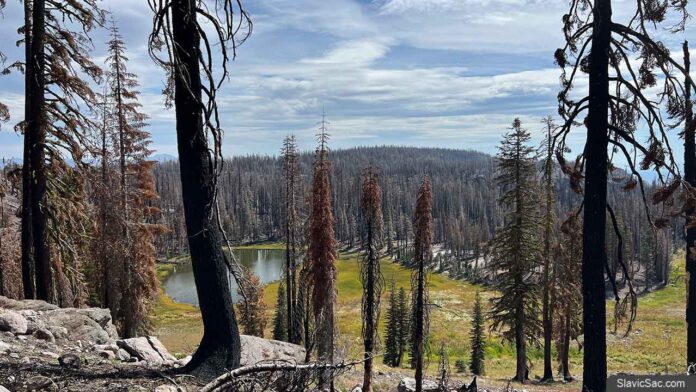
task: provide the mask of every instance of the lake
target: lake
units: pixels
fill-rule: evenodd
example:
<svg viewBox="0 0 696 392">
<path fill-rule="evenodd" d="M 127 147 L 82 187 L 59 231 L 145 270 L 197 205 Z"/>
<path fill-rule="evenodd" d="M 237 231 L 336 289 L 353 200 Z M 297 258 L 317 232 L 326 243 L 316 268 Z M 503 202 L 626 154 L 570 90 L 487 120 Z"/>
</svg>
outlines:
<svg viewBox="0 0 696 392">
<path fill-rule="evenodd" d="M 278 280 L 281 278 L 285 262 L 285 251 L 281 249 L 242 249 L 234 251 L 238 261 L 243 265 L 252 270 L 260 279 L 263 284 Z M 183 263 L 177 265 L 174 270 L 166 279 L 163 283 L 163 288 L 167 295 L 177 302 L 190 304 L 198 306 L 198 299 L 195 286 L 193 272 L 191 263 Z M 231 278 L 232 301 L 237 302 L 239 298 L 236 282 Z"/>
</svg>

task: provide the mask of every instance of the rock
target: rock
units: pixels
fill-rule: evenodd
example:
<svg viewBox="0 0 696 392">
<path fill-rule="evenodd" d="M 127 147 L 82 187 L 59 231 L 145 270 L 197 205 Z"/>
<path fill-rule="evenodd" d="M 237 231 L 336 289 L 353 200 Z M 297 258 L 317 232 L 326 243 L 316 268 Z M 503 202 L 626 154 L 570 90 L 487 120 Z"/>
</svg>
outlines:
<svg viewBox="0 0 696 392">
<path fill-rule="evenodd" d="M 154 391 L 157 392 L 183 392 L 187 391 L 185 389 L 181 387 L 177 387 L 173 385 L 168 384 L 164 384 L 164 385 L 157 386 Z"/>
<path fill-rule="evenodd" d="M 189 363 L 193 356 L 189 355 L 185 357 L 177 361 L 177 362 L 180 367 L 184 367 L 185 366 Z"/>
<path fill-rule="evenodd" d="M 0 296 L 0 308 L 8 309 L 13 310 L 31 310 L 39 312 L 58 309 L 58 306 L 39 300 L 18 300 L 10 299 L 4 296 Z"/>
<path fill-rule="evenodd" d="M 1 385 L 0 386 L 0 392 L 11 392 L 8 389 Z"/>
<path fill-rule="evenodd" d="M 139 337 L 137 338 L 125 339 L 116 341 L 116 344 L 121 348 L 128 352 L 131 356 L 155 365 L 161 365 L 168 361 L 175 361 L 176 359 L 166 349 L 156 337 Z"/>
<path fill-rule="evenodd" d="M 98 354 L 101 358 L 112 360 L 110 359 L 115 359 L 116 357 L 115 353 L 113 351 L 105 350 L 101 350 L 103 351 L 99 351 Z"/>
<path fill-rule="evenodd" d="M 4 342 L 0 341 L 0 353 L 4 354 L 9 352 L 11 350 L 11 346 L 8 344 Z"/>
<path fill-rule="evenodd" d="M 301 346 L 289 343 L 273 340 L 264 339 L 259 337 L 245 335 L 241 335 L 241 366 L 251 365 L 262 361 L 275 360 L 281 360 L 299 363 L 303 363 L 305 358 L 305 349 Z"/>
<path fill-rule="evenodd" d="M 51 391 L 58 390 L 57 385 L 53 381 L 53 380 L 47 377 L 41 376 L 36 376 L 29 379 L 26 383 L 26 387 L 28 391 Z"/>
<path fill-rule="evenodd" d="M 18 312 L 12 310 L 6 309 L 0 309 L 0 331 L 7 331 L 11 332 L 16 335 L 19 334 L 26 334 L 28 326 L 27 320 Z"/>
<path fill-rule="evenodd" d="M 94 346 L 93 346 L 92 350 L 97 352 L 102 351 L 110 351 L 114 353 L 114 354 L 118 352 L 119 348 L 115 343 L 111 343 L 113 344 L 98 344 Z"/>
<path fill-rule="evenodd" d="M 44 312 L 43 317 L 46 324 L 61 327 L 65 329 L 67 333 L 64 338 L 74 342 L 87 341 L 100 344 L 108 343 L 114 341 L 117 335 L 113 326 L 109 320 L 107 328 L 102 327 L 103 317 L 96 317 L 104 314 L 96 310 L 102 310 L 108 313 L 108 309 L 82 309 L 66 308 Z M 97 322 L 91 317 L 95 317 L 99 320 Z"/>
<path fill-rule="evenodd" d="M 45 352 L 41 352 L 41 356 L 42 355 L 49 358 L 55 359 L 59 359 L 60 355 L 56 353 L 48 351 L 43 351 Z"/>
<path fill-rule="evenodd" d="M 59 364 L 63 367 L 74 369 L 79 369 L 81 366 L 81 362 L 80 358 L 76 355 L 71 353 L 67 353 L 62 355 L 58 358 Z"/>
<path fill-rule="evenodd" d="M 127 351 L 122 349 L 118 349 L 118 350 L 116 353 L 116 358 L 120 360 L 121 361 L 128 361 L 131 357 L 131 356 Z"/>
<path fill-rule="evenodd" d="M 67 337 L 68 336 L 68 332 L 67 328 L 60 326 L 52 325 L 50 325 L 46 328 L 53 334 L 56 339 L 63 339 Z"/>
<path fill-rule="evenodd" d="M 44 340 L 50 342 L 55 342 L 55 338 L 51 332 L 49 330 L 45 329 L 37 329 L 34 333 L 33 335 L 38 339 Z"/>
<path fill-rule="evenodd" d="M 15 359 L 19 359 L 20 357 L 20 355 L 19 354 L 15 352 L 12 352 L 8 355 L 12 358 Z"/>
<path fill-rule="evenodd" d="M 401 380 L 396 391 L 401 392 L 416 392 L 416 380 L 410 377 L 406 377 Z M 438 392 L 439 389 L 437 383 L 430 380 L 423 380 L 423 387 L 422 392 Z"/>
</svg>

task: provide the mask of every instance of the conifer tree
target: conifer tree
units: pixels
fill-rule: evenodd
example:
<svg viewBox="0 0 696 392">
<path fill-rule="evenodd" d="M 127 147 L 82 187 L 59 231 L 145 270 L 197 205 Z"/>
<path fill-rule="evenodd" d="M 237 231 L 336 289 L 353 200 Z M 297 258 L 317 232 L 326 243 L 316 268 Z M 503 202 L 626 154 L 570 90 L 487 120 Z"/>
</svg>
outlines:
<svg viewBox="0 0 696 392">
<path fill-rule="evenodd" d="M 384 351 L 383 360 L 384 364 L 393 367 L 398 366 L 397 360 L 398 362 L 399 341 L 400 333 L 399 329 L 400 325 L 400 310 L 396 295 L 395 283 L 393 280 L 390 282 L 388 306 L 386 310 L 386 334 L 384 342 Z"/>
<path fill-rule="evenodd" d="M 308 276 L 312 289 L 312 303 L 316 329 L 316 344 L 318 360 L 323 363 L 334 364 L 334 332 L 335 328 L 334 309 L 336 298 L 336 290 L 335 286 L 336 272 L 335 261 L 337 257 L 336 242 L 334 235 L 334 221 L 331 200 L 331 189 L 329 180 L 330 168 L 327 143 L 328 141 L 327 124 L 323 115 L 318 137 L 318 145 L 315 156 L 312 190 L 312 199 L 308 254 L 309 267 Z M 328 372 L 322 372 L 319 383 L 321 388 L 328 388 L 333 390 L 333 380 Z"/>
<path fill-rule="evenodd" d="M 363 391 L 372 392 L 372 377 L 373 359 L 376 342 L 378 338 L 378 328 L 380 308 L 380 301 L 383 289 L 384 278 L 380 269 L 380 254 L 383 244 L 382 240 L 383 220 L 381 207 L 382 203 L 382 195 L 377 170 L 371 166 L 364 170 L 362 189 L 362 207 L 365 238 L 363 246 L 363 252 L 360 265 L 361 275 L 361 282 L 363 287 L 362 306 L 362 331 L 365 354 Z"/>
<path fill-rule="evenodd" d="M 283 158 L 283 171 L 285 183 L 284 195 L 285 209 L 285 223 L 286 261 L 285 269 L 286 303 L 287 308 L 285 312 L 287 318 L 286 325 L 288 329 L 287 333 L 289 341 L 293 343 L 298 343 L 301 339 L 301 334 L 299 331 L 301 324 L 294 319 L 297 318 L 296 311 L 297 292 L 296 285 L 296 266 L 298 254 L 298 242 L 297 240 L 299 227 L 298 208 L 298 189 L 300 180 L 299 175 L 297 146 L 294 135 L 288 135 L 284 140 L 281 153 Z"/>
<path fill-rule="evenodd" d="M 481 305 L 481 301 L 480 292 L 477 291 L 474 304 L 472 322 L 472 328 L 470 333 L 471 351 L 471 360 L 469 368 L 472 373 L 476 375 L 484 375 L 485 348 L 484 325 L 484 317 Z"/>
<path fill-rule="evenodd" d="M 443 392 L 450 392 L 449 383 L 449 376 L 451 372 L 448 355 L 446 348 L 445 342 L 441 342 L 439 353 L 438 376 L 439 374 L 438 385 L 438 391 Z"/>
<path fill-rule="evenodd" d="M 433 224 L 432 219 L 432 193 L 430 179 L 425 176 L 419 189 L 416 204 L 414 222 L 414 257 L 415 267 L 412 273 L 411 281 L 412 289 L 412 323 L 411 328 L 412 362 L 415 368 L 416 392 L 421 392 L 423 388 L 425 346 L 429 327 L 429 314 L 428 275 L 432 260 L 432 252 L 431 248 Z"/>
<path fill-rule="evenodd" d="M 398 347 L 395 365 L 397 367 L 401 366 L 408 343 L 410 340 L 410 309 L 408 304 L 408 300 L 406 292 L 404 288 L 400 286 L 397 302 L 398 307 L 397 316 L 398 322 L 397 333 L 397 347 Z"/>
<path fill-rule="evenodd" d="M 280 341 L 288 341 L 287 331 L 288 333 L 287 322 L 287 318 L 285 313 L 287 309 L 285 301 L 286 301 L 286 291 L 284 286 L 281 282 L 278 287 L 277 295 L 277 299 L 274 317 L 272 335 L 272 339 Z"/>
<path fill-rule="evenodd" d="M 267 323 L 267 318 L 266 313 L 267 307 L 263 300 L 263 285 L 258 277 L 247 267 L 243 268 L 244 278 L 240 281 L 241 285 L 238 288 L 238 294 L 245 299 L 237 304 L 239 316 L 239 324 L 241 325 L 243 333 L 247 335 L 262 337 Z"/>
<path fill-rule="evenodd" d="M 530 138 L 529 132 L 523 129 L 519 119 L 515 119 L 511 131 L 504 136 L 499 149 L 497 182 L 502 191 L 498 202 L 505 211 L 505 222 L 503 227 L 498 230 L 492 244 L 492 254 L 489 269 L 497 273 L 495 285 L 501 295 L 492 300 L 493 304 L 489 316 L 492 322 L 491 328 L 502 332 L 503 339 L 515 343 L 516 353 L 516 372 L 513 379 L 523 383 L 528 379 L 527 358 L 527 341 L 536 341 L 540 328 L 538 314 L 539 295 L 536 272 L 541 256 L 541 248 L 538 238 L 538 234 L 541 228 L 535 205 L 535 173 L 536 157 L 533 148 L 527 145 Z"/>
</svg>

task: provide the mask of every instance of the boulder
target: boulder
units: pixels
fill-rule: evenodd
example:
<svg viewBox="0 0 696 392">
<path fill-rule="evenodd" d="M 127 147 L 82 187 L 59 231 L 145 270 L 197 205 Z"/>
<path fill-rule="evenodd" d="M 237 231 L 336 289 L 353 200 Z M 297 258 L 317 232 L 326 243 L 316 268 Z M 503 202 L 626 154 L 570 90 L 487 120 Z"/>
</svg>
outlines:
<svg viewBox="0 0 696 392">
<path fill-rule="evenodd" d="M 81 360 L 77 355 L 70 353 L 69 353 L 61 355 L 58 359 L 59 363 L 62 367 L 74 369 L 79 369 L 81 366 Z"/>
<path fill-rule="evenodd" d="M 116 357 L 115 353 L 113 351 L 105 350 L 100 350 L 102 351 L 98 351 L 98 355 L 102 358 L 109 360 L 115 359 Z"/>
<path fill-rule="evenodd" d="M 0 341 L 0 354 L 4 354 L 9 353 L 12 347 L 8 344 L 4 342 Z"/>
<path fill-rule="evenodd" d="M 7 309 L 0 309 L 0 331 L 8 331 L 14 334 L 27 334 L 28 323 L 26 319 L 18 312 L 13 310 Z"/>
<path fill-rule="evenodd" d="M 416 392 L 416 380 L 410 377 L 406 377 L 401 380 L 396 391 L 401 392 Z M 423 387 L 422 392 L 438 392 L 439 390 L 438 384 L 430 380 L 423 380 Z"/>
<path fill-rule="evenodd" d="M 0 308 L 12 310 L 32 310 L 37 312 L 41 311 L 45 311 L 58 309 L 58 306 L 39 300 L 17 300 L 11 299 L 0 295 Z"/>
<path fill-rule="evenodd" d="M 37 339 L 43 340 L 54 343 L 55 342 L 55 338 L 49 330 L 41 328 L 36 330 L 33 334 Z"/>
<path fill-rule="evenodd" d="M 118 349 L 118 350 L 116 353 L 116 358 L 119 360 L 124 362 L 130 360 L 131 356 L 130 355 L 127 351 L 122 349 Z"/>
<path fill-rule="evenodd" d="M 11 392 L 8 389 L 1 385 L 0 386 L 0 392 Z"/>
<path fill-rule="evenodd" d="M 136 338 L 124 339 L 116 341 L 117 345 L 133 357 L 154 365 L 160 365 L 170 361 L 175 361 L 176 359 L 166 349 L 156 337 L 138 337 Z"/>
<path fill-rule="evenodd" d="M 66 308 L 44 312 L 43 317 L 46 324 L 63 328 L 68 332 L 64 338 L 73 341 L 86 341 L 101 344 L 109 343 L 116 339 L 117 334 L 110 320 L 106 328 L 90 316 L 99 315 L 91 310 L 102 310 L 102 309 L 82 309 Z M 98 321 L 104 321 L 100 317 Z M 104 309 L 107 313 L 110 311 Z"/>
<path fill-rule="evenodd" d="M 262 361 L 275 360 L 279 360 L 290 361 L 298 363 L 303 363 L 305 358 L 305 349 L 301 346 L 285 342 L 270 340 L 258 337 L 246 335 L 241 335 L 241 366 L 251 365 Z"/>
</svg>

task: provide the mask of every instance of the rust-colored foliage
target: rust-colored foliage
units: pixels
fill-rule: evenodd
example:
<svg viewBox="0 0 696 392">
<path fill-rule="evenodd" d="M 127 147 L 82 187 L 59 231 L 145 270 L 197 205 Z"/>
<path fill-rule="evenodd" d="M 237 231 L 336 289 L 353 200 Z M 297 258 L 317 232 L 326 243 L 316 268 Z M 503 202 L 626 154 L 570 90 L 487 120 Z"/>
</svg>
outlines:
<svg viewBox="0 0 696 392">
<path fill-rule="evenodd" d="M 263 300 L 263 285 L 258 277 L 250 269 L 245 267 L 243 270 L 244 278 L 240 281 L 243 286 L 238 286 L 238 294 L 247 299 L 237 304 L 237 309 L 239 313 L 239 324 L 241 325 L 243 333 L 249 335 L 263 337 L 263 333 L 267 323 L 267 318 L 266 313 L 267 307 Z"/>
</svg>

